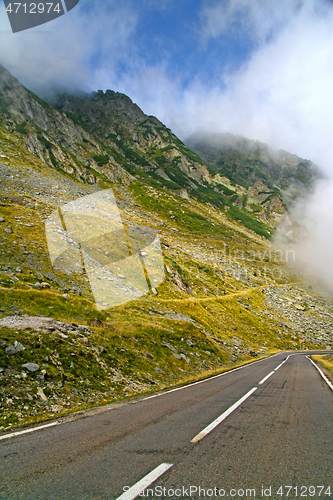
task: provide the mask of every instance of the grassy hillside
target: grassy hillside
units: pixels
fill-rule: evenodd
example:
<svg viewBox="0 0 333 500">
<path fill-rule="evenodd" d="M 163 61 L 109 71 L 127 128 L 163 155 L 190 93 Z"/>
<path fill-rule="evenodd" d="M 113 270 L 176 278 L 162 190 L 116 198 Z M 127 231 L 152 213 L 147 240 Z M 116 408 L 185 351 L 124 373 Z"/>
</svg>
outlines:
<svg viewBox="0 0 333 500">
<path fill-rule="evenodd" d="M 0 328 L 1 406 L 0 425 L 3 429 L 76 409 L 120 399 L 133 394 L 162 388 L 208 373 L 225 369 L 245 360 L 254 359 L 275 349 L 298 348 L 298 335 L 281 315 L 266 305 L 265 292 L 268 287 L 279 287 L 289 294 L 297 280 L 272 251 L 266 241 L 229 218 L 214 206 L 182 199 L 159 186 L 151 186 L 140 178 L 128 186 L 103 182 L 101 188 L 113 187 L 124 220 L 152 227 L 160 232 L 167 277 L 157 291 L 139 299 L 103 312 L 97 310 L 89 286 L 83 275 L 63 274 L 52 267 L 47 252 L 44 221 L 55 207 L 83 194 L 92 192 L 92 188 L 67 177 L 39 162 L 20 147 L 11 134 L 3 132 L 0 138 L 0 148 L 2 152 L 0 223 L 1 238 L 0 271 L 0 319 L 14 315 L 45 316 L 69 325 L 60 331 Z M 14 355 L 6 355 L 6 348 L 17 341 L 26 349 Z M 76 325 L 87 325 L 90 335 L 74 333 Z M 21 365 L 34 362 L 40 366 L 38 371 L 30 372 Z M 306 343 L 310 348 L 316 340 L 310 338 Z M 55 185 L 59 186 L 56 193 L 48 188 Z"/>
<path fill-rule="evenodd" d="M 229 368 L 280 349 L 320 346 L 328 343 L 330 302 L 323 298 L 317 311 L 317 294 L 302 284 L 302 278 L 286 264 L 287 257 L 269 244 L 272 227 L 255 215 L 260 208 L 239 203 L 239 194 L 229 184 L 214 183 L 203 161 L 156 119 L 146 116 L 125 97 L 109 94 L 97 95 L 88 107 L 84 104 L 79 115 L 74 108 L 57 111 L 37 99 L 14 81 L 0 109 L 0 430 L 141 393 L 156 390 Z M 108 310 L 98 311 L 86 274 L 66 273 L 53 267 L 48 254 L 44 222 L 56 209 L 73 200 L 109 188 L 113 189 L 123 223 L 148 227 L 157 231 L 160 236 L 165 268 L 165 278 L 162 284 L 144 296 Z M 92 122 L 97 109 L 108 98 L 112 112 L 119 115 L 118 104 L 124 101 L 131 111 L 127 118 L 109 123 L 110 116 L 104 116 L 104 128 L 98 137 Z M 35 318 L 32 326 L 24 326 L 25 318 Z"/>
</svg>

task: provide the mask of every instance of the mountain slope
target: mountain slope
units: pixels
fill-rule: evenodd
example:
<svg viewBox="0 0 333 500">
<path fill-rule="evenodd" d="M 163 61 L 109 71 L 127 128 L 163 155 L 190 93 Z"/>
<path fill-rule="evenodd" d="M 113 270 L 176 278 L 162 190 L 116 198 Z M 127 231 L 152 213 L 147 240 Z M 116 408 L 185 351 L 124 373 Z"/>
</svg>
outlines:
<svg viewBox="0 0 333 500">
<path fill-rule="evenodd" d="M 204 203 L 208 203 L 226 212 L 229 219 L 237 222 L 260 235 L 269 238 L 287 214 L 290 201 L 308 190 L 319 174 L 312 164 L 288 153 L 274 152 L 265 145 L 229 135 L 200 138 L 193 136 L 187 143 L 200 153 L 194 153 L 155 117 L 145 115 L 127 96 L 111 91 L 72 95 L 64 94 L 57 96 L 53 103 L 48 104 L 23 87 L 9 72 L 0 66 L 0 117 L 3 128 L 16 136 L 24 148 L 47 165 L 76 179 L 92 185 L 106 186 L 108 182 L 120 182 L 131 183 L 135 177 L 150 185 L 167 189 L 186 199 L 192 198 Z"/>
<path fill-rule="evenodd" d="M 144 171 L 151 170 L 151 174 L 160 183 L 174 189 L 181 189 L 182 185 L 191 186 L 187 174 L 195 179 L 194 186 L 210 176 L 202 161 L 162 124 L 156 118 L 146 116 L 127 96 L 109 91 L 104 94 L 101 90 L 91 95 L 73 96 L 63 96 L 58 98 L 55 109 L 26 89 L 4 68 L 0 65 L 0 110 L 2 117 L 2 124 L 5 129 L 19 135 L 27 150 L 48 164 L 61 169 L 78 179 L 82 178 L 90 183 L 95 183 L 97 177 L 105 177 L 112 181 L 120 179 L 124 180 L 129 178 L 127 172 L 144 176 Z M 167 164 L 172 180 L 168 181 L 163 171 Z M 176 177 L 180 184 L 175 182 Z"/>
<path fill-rule="evenodd" d="M 55 109 L 32 94 L 4 69 L 0 68 L 0 404 L 0 429 L 119 399 L 136 393 L 159 389 L 231 367 L 274 350 L 326 344 L 331 341 L 330 304 L 302 285 L 300 274 L 287 266 L 288 256 L 274 249 L 267 239 L 272 225 L 266 225 L 250 211 L 237 206 L 239 195 L 229 179 L 230 189 L 224 184 L 216 182 L 216 174 L 210 174 L 205 163 L 154 117 L 146 117 L 127 97 L 111 92 L 77 96 L 63 96 Z M 161 239 L 165 270 L 165 281 L 145 296 L 109 310 L 98 311 L 89 283 L 84 274 L 67 273 L 53 267 L 49 257 L 44 223 L 50 214 L 70 201 L 112 187 L 123 225 L 145 226 L 158 231 Z M 26 364 L 33 363 L 32 371 Z"/>
<path fill-rule="evenodd" d="M 187 145 L 204 159 L 211 173 L 226 177 L 233 183 L 247 189 L 259 182 L 265 183 L 270 190 L 278 190 L 288 206 L 299 196 L 306 194 L 316 180 L 323 177 L 319 168 L 310 161 L 281 150 L 277 151 L 270 148 L 267 144 L 226 133 L 227 134 L 194 134 L 185 141 Z"/>
</svg>

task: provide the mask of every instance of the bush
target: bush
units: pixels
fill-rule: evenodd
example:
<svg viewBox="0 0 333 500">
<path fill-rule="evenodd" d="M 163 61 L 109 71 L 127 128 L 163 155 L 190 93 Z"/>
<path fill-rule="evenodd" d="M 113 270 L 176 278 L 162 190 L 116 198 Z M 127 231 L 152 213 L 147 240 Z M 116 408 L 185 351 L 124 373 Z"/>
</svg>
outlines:
<svg viewBox="0 0 333 500">
<path fill-rule="evenodd" d="M 22 122 L 21 124 L 17 124 L 16 127 L 16 131 L 22 134 L 27 134 L 28 132 L 25 127 L 26 127 L 27 123 L 26 121 Z"/>
<path fill-rule="evenodd" d="M 1 96 L 0 97 L 0 114 L 6 114 L 7 116 L 7 118 L 10 114 L 8 111 L 8 107 L 12 104 L 12 100 L 10 99 L 6 99 Z"/>
<path fill-rule="evenodd" d="M 107 164 L 109 160 L 109 156 L 106 154 L 104 155 L 93 155 L 92 158 L 94 159 L 98 166 L 102 167 L 103 165 Z"/>
<path fill-rule="evenodd" d="M 232 190 L 225 186 L 220 184 L 216 187 L 221 191 L 227 196 L 231 196 L 235 194 L 235 191 Z"/>
</svg>

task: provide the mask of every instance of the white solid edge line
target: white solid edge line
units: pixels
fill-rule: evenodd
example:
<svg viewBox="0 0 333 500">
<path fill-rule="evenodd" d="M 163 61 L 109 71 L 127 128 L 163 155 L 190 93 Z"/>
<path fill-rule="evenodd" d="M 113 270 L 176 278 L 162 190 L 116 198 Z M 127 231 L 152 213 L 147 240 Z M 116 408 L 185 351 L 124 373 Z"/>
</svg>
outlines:
<svg viewBox="0 0 333 500">
<path fill-rule="evenodd" d="M 273 355 L 247 364 L 230 370 L 214 376 L 209 378 L 206 378 L 202 380 L 188 384 L 184 386 L 172 389 L 168 391 L 163 392 L 159 394 L 152 395 L 142 399 L 141 401 L 144 401 L 158 397 L 174 392 L 188 388 L 205 382 L 208 382 L 215 379 L 247 367 L 251 366 L 255 364 L 272 358 L 282 353 L 280 352 Z"/>
<path fill-rule="evenodd" d="M 132 500 L 136 498 L 141 493 L 152 483 L 169 469 L 173 466 L 173 464 L 163 463 L 147 475 L 133 486 L 123 493 L 117 500 Z"/>
<path fill-rule="evenodd" d="M 319 372 L 322 377 L 328 385 L 333 392 L 333 386 L 329 379 L 326 376 L 322 371 L 316 364 L 309 356 L 307 356 L 305 357 L 311 361 L 311 362 L 316 368 Z"/>
<path fill-rule="evenodd" d="M 201 440 L 216 427 L 236 409 L 250 396 L 257 390 L 257 387 L 254 387 L 247 393 L 235 403 L 215 420 L 192 439 L 190 443 L 195 443 Z"/>
<path fill-rule="evenodd" d="M 52 423 L 36 427 L 20 431 L 15 432 L 1 436 L 0 435 L 0 440 L 4 440 L 9 438 L 33 432 L 47 428 L 58 425 L 60 425 L 60 422 L 57 421 L 57 422 Z"/>
<path fill-rule="evenodd" d="M 275 370 L 274 370 L 267 375 L 260 381 L 258 385 L 261 385 L 262 384 L 270 377 L 275 373 Z"/>
</svg>

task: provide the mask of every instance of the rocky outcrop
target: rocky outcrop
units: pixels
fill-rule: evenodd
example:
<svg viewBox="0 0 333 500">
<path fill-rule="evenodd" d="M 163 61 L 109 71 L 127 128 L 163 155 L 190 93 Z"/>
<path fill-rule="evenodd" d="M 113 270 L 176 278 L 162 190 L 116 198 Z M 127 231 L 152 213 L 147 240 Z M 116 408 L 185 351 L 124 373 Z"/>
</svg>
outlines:
<svg viewBox="0 0 333 500">
<path fill-rule="evenodd" d="M 281 150 L 275 151 L 266 144 L 227 133 L 225 134 L 194 134 L 185 141 L 186 145 L 198 154 L 206 163 L 215 176 L 219 175 L 223 183 L 231 189 L 235 184 L 248 189 L 260 182 L 271 190 L 277 189 L 285 203 L 290 206 L 296 198 L 307 193 L 315 181 L 323 176 L 319 168 L 310 161 Z M 232 185 L 225 183 L 226 177 Z"/>
</svg>

